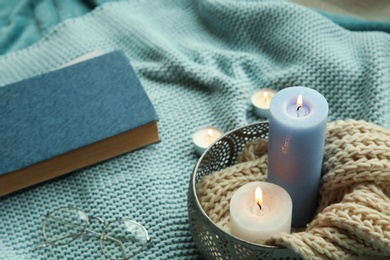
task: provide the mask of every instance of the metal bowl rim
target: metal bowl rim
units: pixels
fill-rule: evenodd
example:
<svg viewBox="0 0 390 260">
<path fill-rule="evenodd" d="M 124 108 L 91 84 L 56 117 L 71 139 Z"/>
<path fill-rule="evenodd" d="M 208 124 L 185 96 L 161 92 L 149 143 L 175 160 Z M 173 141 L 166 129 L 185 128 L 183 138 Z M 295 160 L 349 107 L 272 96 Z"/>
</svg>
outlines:
<svg viewBox="0 0 390 260">
<path fill-rule="evenodd" d="M 232 235 L 226 232 L 216 225 L 209 217 L 205 212 L 199 202 L 196 191 L 196 173 L 198 169 L 200 163 L 203 159 L 203 158 L 211 148 L 214 145 L 225 137 L 237 131 L 239 131 L 243 129 L 244 128 L 262 124 L 269 124 L 269 122 L 267 121 L 260 121 L 262 122 L 258 122 L 250 124 L 231 130 L 224 134 L 210 145 L 206 150 L 201 156 L 197 162 L 192 173 L 191 180 L 192 185 L 192 189 L 197 207 L 199 208 L 201 213 L 203 217 L 204 218 L 211 223 L 212 223 L 212 225 L 223 233 L 229 236 L 229 237 L 234 240 L 238 240 L 241 244 L 242 243 L 246 244 L 250 246 L 255 246 L 267 249 L 276 249 L 274 250 L 281 249 L 287 249 L 284 247 L 274 246 L 264 245 L 258 244 L 243 240 Z"/>
</svg>

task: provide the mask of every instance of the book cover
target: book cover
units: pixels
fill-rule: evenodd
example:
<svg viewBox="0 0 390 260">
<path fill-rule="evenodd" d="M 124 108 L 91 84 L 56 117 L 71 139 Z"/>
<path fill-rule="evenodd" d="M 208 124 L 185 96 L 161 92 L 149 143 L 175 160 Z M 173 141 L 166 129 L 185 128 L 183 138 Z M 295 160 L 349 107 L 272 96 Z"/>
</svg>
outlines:
<svg viewBox="0 0 390 260">
<path fill-rule="evenodd" d="M 14 191 L 118 155 L 138 148 L 159 141 L 157 125 L 158 117 L 148 97 L 123 51 L 115 51 L 106 54 L 18 82 L 0 88 L 0 196 Z"/>
</svg>

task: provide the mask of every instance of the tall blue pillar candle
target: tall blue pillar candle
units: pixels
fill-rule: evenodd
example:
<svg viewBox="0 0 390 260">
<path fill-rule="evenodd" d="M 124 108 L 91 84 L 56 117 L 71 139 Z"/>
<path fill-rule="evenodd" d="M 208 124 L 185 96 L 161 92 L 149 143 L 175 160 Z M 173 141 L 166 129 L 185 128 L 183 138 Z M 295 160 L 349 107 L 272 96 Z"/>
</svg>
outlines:
<svg viewBox="0 0 390 260">
<path fill-rule="evenodd" d="M 268 181 L 276 184 L 282 187 L 288 192 L 292 199 L 293 204 L 292 223 L 292 227 L 303 227 L 312 220 L 318 203 L 318 192 L 320 183 L 322 163 L 325 141 L 326 129 L 328 110 L 328 104 L 325 98 L 319 93 L 312 89 L 304 87 L 289 87 L 278 92 L 273 98 L 270 105 L 269 129 L 268 174 Z"/>
</svg>

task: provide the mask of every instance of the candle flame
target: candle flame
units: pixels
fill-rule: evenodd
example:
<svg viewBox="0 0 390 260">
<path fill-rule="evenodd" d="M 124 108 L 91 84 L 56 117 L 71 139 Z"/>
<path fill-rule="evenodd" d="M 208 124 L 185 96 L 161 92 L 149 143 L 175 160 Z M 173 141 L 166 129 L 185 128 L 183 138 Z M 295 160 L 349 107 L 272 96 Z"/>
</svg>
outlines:
<svg viewBox="0 0 390 260">
<path fill-rule="evenodd" d="M 213 134 L 213 130 L 209 128 L 207 132 L 206 142 L 207 141 L 210 145 L 213 141 L 213 137 L 212 139 Z"/>
<path fill-rule="evenodd" d="M 268 92 L 266 90 L 263 94 L 263 97 L 266 99 L 268 99 Z"/>
<path fill-rule="evenodd" d="M 208 135 L 210 138 L 213 134 L 213 130 L 212 129 L 208 129 Z"/>
<path fill-rule="evenodd" d="M 296 102 L 297 108 L 297 109 L 301 108 L 303 104 L 303 100 L 302 95 L 299 95 L 297 99 L 297 104 Z"/>
<path fill-rule="evenodd" d="M 257 187 L 255 193 L 255 199 L 257 204 L 260 208 L 261 210 L 262 198 L 262 191 L 260 187 Z"/>
</svg>

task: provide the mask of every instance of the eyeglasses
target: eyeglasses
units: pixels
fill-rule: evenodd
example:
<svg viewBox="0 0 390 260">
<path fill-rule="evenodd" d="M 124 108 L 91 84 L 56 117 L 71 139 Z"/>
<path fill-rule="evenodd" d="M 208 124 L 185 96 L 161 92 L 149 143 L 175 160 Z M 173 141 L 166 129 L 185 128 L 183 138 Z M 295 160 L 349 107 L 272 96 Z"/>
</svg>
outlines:
<svg viewBox="0 0 390 260">
<path fill-rule="evenodd" d="M 116 220 L 106 224 L 100 217 L 89 217 L 83 210 L 73 207 L 62 207 L 46 214 L 42 229 L 45 242 L 37 247 L 37 249 L 43 248 L 49 246 L 56 246 L 67 245 L 81 236 L 88 233 L 100 237 L 100 246 L 101 250 L 106 257 L 110 259 L 118 259 L 127 260 L 139 253 L 144 248 L 146 244 L 152 242 L 148 234 L 146 229 L 140 224 L 135 221 L 126 219 Z M 91 219 L 95 219 L 104 225 L 101 233 L 88 229 Z"/>
</svg>

